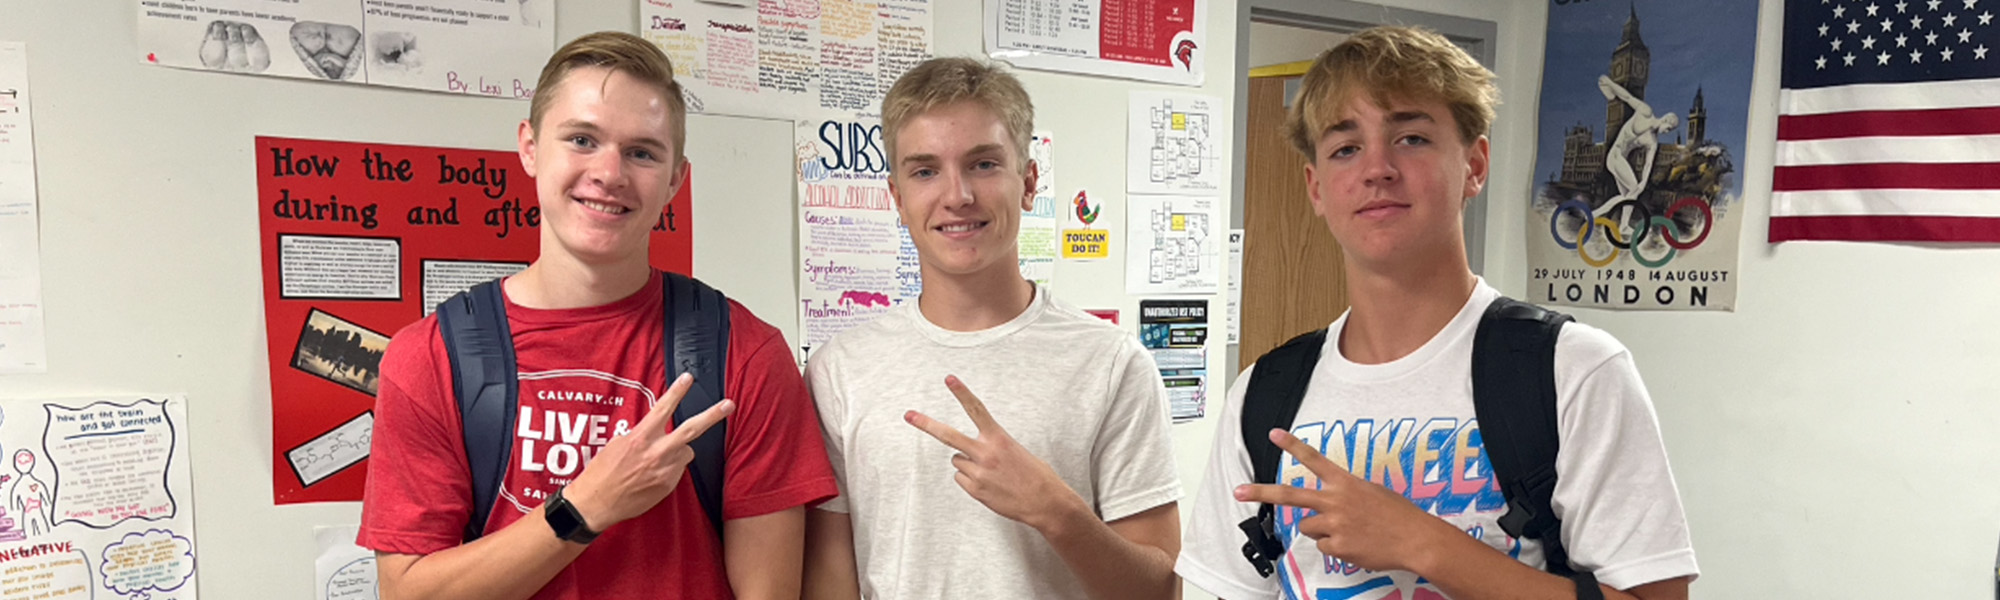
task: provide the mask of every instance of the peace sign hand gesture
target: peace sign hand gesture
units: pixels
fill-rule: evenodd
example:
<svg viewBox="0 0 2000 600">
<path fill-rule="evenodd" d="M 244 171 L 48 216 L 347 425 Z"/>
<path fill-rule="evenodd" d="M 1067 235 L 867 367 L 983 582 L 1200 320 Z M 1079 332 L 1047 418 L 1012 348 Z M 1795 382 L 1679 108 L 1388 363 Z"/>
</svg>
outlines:
<svg viewBox="0 0 2000 600">
<path fill-rule="evenodd" d="M 1319 513 L 1299 522 L 1298 532 L 1313 539 L 1320 552 L 1370 570 L 1417 570 L 1426 563 L 1426 554 L 1467 536 L 1450 523 L 1424 512 L 1403 496 L 1382 485 L 1358 477 L 1328 459 L 1299 438 L 1282 429 L 1272 429 L 1269 439 L 1320 479 L 1320 489 L 1314 490 L 1287 485 L 1258 484 L 1238 486 L 1234 494 L 1238 501 L 1298 507 Z"/>
<path fill-rule="evenodd" d="M 914 410 L 906 412 L 905 421 L 959 452 L 951 461 L 958 471 L 954 478 L 961 488 L 996 514 L 1046 532 L 1057 526 L 1064 515 L 1078 509 L 1088 510 L 1079 496 L 1063 482 L 1053 469 L 1014 440 L 992 416 L 983 403 L 956 376 L 948 376 L 945 382 L 977 428 L 978 438 L 970 437 L 947 425 Z"/>
<path fill-rule="evenodd" d="M 693 383 L 692 375 L 682 374 L 631 430 L 615 437 L 602 448 L 563 493 L 585 519 L 588 527 L 598 532 L 646 512 L 675 490 L 694 454 L 689 444 L 734 411 L 735 403 L 725 399 L 675 427 L 670 433 L 667 429 L 678 405 Z"/>
</svg>

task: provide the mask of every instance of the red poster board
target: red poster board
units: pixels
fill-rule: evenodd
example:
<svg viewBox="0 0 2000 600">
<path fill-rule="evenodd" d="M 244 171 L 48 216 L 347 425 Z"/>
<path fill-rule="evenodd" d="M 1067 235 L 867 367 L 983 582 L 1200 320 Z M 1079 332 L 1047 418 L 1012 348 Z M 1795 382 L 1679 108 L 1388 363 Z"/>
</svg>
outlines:
<svg viewBox="0 0 2000 600">
<path fill-rule="evenodd" d="M 255 149 L 266 327 L 272 399 L 273 487 L 276 504 L 361 500 L 372 426 L 376 367 L 390 335 L 427 315 L 438 301 L 477 282 L 513 272 L 535 259 L 539 248 L 539 208 L 533 179 L 522 169 L 517 152 L 436 148 L 385 144 L 258 137 Z M 652 234 L 650 260 L 658 268 L 683 273 L 690 272 L 692 244 L 690 180 L 668 204 Z"/>
</svg>

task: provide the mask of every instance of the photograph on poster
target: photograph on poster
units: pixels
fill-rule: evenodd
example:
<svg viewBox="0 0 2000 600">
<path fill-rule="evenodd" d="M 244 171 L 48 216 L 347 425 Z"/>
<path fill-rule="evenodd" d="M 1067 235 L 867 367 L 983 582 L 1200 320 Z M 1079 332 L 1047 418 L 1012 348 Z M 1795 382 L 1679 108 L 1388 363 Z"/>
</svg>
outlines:
<svg viewBox="0 0 2000 600">
<path fill-rule="evenodd" d="M 314 308 L 306 321 L 293 356 L 292 367 L 372 396 L 377 393 L 379 382 L 379 363 L 389 341 L 389 337 L 354 324 Z"/>
</svg>

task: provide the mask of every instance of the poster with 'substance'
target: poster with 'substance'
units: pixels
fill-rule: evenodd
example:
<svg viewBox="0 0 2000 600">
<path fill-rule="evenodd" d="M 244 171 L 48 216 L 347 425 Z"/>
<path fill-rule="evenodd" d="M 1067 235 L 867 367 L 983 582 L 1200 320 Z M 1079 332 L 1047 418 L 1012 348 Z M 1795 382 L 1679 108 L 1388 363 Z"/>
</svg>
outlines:
<svg viewBox="0 0 2000 600">
<path fill-rule="evenodd" d="M 430 314 L 439 302 L 478 283 L 516 273 L 538 256 L 542 210 L 534 181 L 521 166 L 517 152 L 455 149 L 369 143 L 258 137 L 255 150 L 272 410 L 274 502 L 360 501 L 380 380 L 379 363 L 393 334 Z M 658 215 L 639 217 L 653 221 L 649 259 L 656 269 L 690 273 L 692 241 L 689 180 Z"/>
</svg>

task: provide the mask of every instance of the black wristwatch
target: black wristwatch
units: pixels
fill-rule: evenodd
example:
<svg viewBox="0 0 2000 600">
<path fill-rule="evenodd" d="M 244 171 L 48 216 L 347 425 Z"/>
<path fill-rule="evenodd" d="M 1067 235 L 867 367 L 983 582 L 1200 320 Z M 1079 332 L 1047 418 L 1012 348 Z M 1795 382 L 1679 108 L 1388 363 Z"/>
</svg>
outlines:
<svg viewBox="0 0 2000 600">
<path fill-rule="evenodd" d="M 563 497 L 561 487 L 544 504 L 545 519 L 558 538 L 581 544 L 589 544 L 600 535 L 600 532 L 590 530 L 586 521 L 571 503 Z"/>
</svg>

